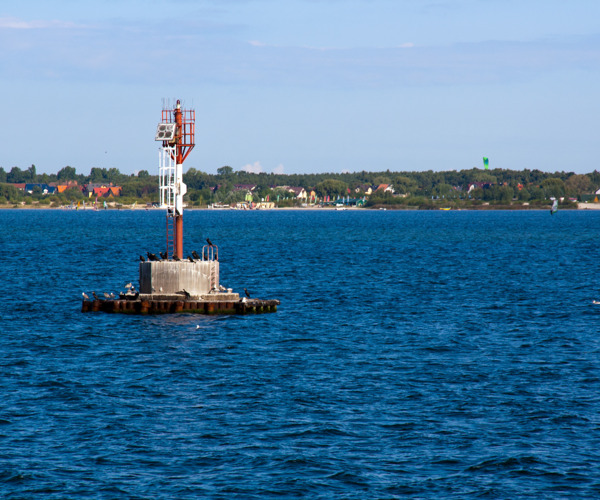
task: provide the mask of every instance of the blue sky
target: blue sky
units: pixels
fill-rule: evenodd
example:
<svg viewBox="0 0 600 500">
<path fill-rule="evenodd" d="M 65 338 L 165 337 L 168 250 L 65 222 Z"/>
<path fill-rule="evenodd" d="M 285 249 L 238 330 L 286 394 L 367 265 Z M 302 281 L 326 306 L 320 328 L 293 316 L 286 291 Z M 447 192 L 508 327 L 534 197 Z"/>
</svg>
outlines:
<svg viewBox="0 0 600 500">
<path fill-rule="evenodd" d="M 224 164 L 239 170 L 291 173 L 372 171 L 459 170 L 482 166 L 482 156 L 490 157 L 490 167 L 584 173 L 598 169 L 600 98 L 600 2 L 596 0 L 288 0 L 148 0 L 62 1 L 23 0 L 0 5 L 0 89 L 4 98 L 0 165 L 6 170 L 35 164 L 38 172 L 54 173 L 68 164 L 86 175 L 92 167 L 116 167 L 126 173 L 158 170 L 158 145 L 153 138 L 164 100 L 179 100 L 196 110 L 196 146 L 183 166 L 213 173 Z"/>
</svg>

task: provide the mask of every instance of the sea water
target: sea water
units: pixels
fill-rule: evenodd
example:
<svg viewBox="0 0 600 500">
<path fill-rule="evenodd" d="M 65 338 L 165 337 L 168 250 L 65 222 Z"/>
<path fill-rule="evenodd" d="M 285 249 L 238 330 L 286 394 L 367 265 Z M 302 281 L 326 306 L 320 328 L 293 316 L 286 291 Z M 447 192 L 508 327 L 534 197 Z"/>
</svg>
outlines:
<svg viewBox="0 0 600 500">
<path fill-rule="evenodd" d="M 242 498 L 429 498 L 596 498 L 600 496 L 600 308 L 599 255 L 600 213 L 589 211 L 481 211 L 186 211 L 184 218 L 184 252 L 200 251 L 208 236 L 219 249 L 222 284 L 242 293 L 245 286 L 253 297 L 282 301 L 277 313 L 246 316 L 163 315 L 145 316 L 80 312 L 82 293 L 118 293 L 129 280 L 137 284 L 139 255 L 165 250 L 165 214 L 161 211 L 0 210 L 0 269 L 2 280 L 0 311 L 0 497 L 21 499 L 106 498 Z"/>
</svg>

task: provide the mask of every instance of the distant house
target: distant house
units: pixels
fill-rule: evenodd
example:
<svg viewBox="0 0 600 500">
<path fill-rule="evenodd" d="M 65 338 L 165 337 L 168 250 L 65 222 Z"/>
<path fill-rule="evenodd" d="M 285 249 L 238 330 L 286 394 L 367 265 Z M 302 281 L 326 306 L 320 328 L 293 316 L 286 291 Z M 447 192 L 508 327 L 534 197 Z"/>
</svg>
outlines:
<svg viewBox="0 0 600 500">
<path fill-rule="evenodd" d="M 252 192 L 256 189 L 257 185 L 249 184 L 235 184 L 233 187 L 232 191 L 235 192 L 244 191 L 248 191 Z"/>
<path fill-rule="evenodd" d="M 48 184 L 44 183 L 26 183 L 24 189 L 25 192 L 32 194 L 35 188 L 39 187 L 43 195 L 44 194 L 54 194 L 57 192 L 57 188 L 53 186 L 49 186 Z"/>
<path fill-rule="evenodd" d="M 492 183 L 488 182 L 474 182 L 469 184 L 468 193 L 470 193 L 475 189 L 489 189 L 492 185 Z"/>
<path fill-rule="evenodd" d="M 86 195 L 90 198 L 95 197 L 103 197 L 108 198 L 112 197 L 121 196 L 122 188 L 121 186 L 116 186 L 111 183 L 90 183 L 85 185 L 83 191 L 84 195 Z"/>
<path fill-rule="evenodd" d="M 373 191 L 373 190 L 372 186 L 368 185 L 361 185 L 355 188 L 355 190 L 356 193 L 363 193 L 366 195 L 371 195 Z"/>
<path fill-rule="evenodd" d="M 287 191 L 293 194 L 294 194 L 297 199 L 307 199 L 307 194 L 306 190 L 302 187 L 289 187 L 288 186 Z"/>
<path fill-rule="evenodd" d="M 91 193 L 88 197 L 96 198 L 100 197 L 105 198 L 109 198 L 113 197 L 120 196 L 122 188 L 119 186 L 111 186 L 109 187 L 99 187 L 93 188 Z"/>
<path fill-rule="evenodd" d="M 109 191 L 110 188 L 106 187 L 96 187 L 98 188 L 93 188 L 92 191 L 89 196 L 93 198 L 100 197 L 108 197 Z"/>
<path fill-rule="evenodd" d="M 49 184 L 52 186 L 56 186 L 58 193 L 62 193 L 69 189 L 73 188 L 77 188 L 82 189 L 78 186 L 78 182 L 75 180 L 70 180 L 65 182 L 59 183 L 53 183 Z"/>
<path fill-rule="evenodd" d="M 386 184 L 379 184 L 375 189 L 375 191 L 380 191 L 393 193 L 394 192 L 393 187 L 392 185 Z"/>
</svg>

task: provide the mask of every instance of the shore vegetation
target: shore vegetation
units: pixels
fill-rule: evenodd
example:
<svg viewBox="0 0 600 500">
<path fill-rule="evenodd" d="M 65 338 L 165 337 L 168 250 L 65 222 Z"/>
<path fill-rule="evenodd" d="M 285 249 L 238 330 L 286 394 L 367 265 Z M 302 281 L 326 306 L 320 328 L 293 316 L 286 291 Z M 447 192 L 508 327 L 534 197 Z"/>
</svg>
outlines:
<svg viewBox="0 0 600 500">
<path fill-rule="evenodd" d="M 323 204 L 330 205 L 345 204 L 376 208 L 405 209 L 479 209 L 500 208 L 505 209 L 548 208 L 554 199 L 558 199 L 562 208 L 576 208 L 578 202 L 598 202 L 600 186 L 600 171 L 583 174 L 563 171 L 551 173 L 539 170 L 473 169 L 457 171 L 398 171 L 295 174 L 253 173 L 223 165 L 213 175 L 190 167 L 183 175 L 188 190 L 184 201 L 191 207 L 205 207 L 212 204 L 258 203 L 268 201 L 281 208 Z M 7 171 L 0 166 L 0 206 L 24 206 L 57 207 L 84 202 L 99 202 L 84 187 L 91 185 L 121 186 L 120 196 L 100 199 L 112 205 L 141 205 L 156 204 L 159 200 L 158 175 L 151 175 L 146 169 L 130 175 L 121 173 L 117 168 L 91 168 L 89 175 L 78 173 L 74 167 L 66 166 L 54 174 L 37 174 L 35 164 L 26 169 L 14 167 Z M 62 190 L 49 194 L 41 189 L 40 185 L 63 186 Z M 28 190 L 22 188 L 23 184 L 33 187 Z"/>
</svg>

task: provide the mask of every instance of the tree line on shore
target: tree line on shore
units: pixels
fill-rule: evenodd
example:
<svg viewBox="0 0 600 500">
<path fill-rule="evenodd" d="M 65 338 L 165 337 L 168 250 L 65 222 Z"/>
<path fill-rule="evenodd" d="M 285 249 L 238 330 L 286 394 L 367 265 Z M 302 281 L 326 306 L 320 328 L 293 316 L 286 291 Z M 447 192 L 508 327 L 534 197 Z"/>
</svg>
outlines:
<svg viewBox="0 0 600 500">
<path fill-rule="evenodd" d="M 393 191 L 375 191 L 368 196 L 367 206 L 390 205 L 425 208 L 438 206 L 501 205 L 510 206 L 526 203 L 533 206 L 549 204 L 552 198 L 562 199 L 564 204 L 574 201 L 593 201 L 600 186 L 600 171 L 583 174 L 569 172 L 544 172 L 540 170 L 474 169 L 455 171 L 395 171 L 296 174 L 254 173 L 223 166 L 214 175 L 191 168 L 186 171 L 183 177 L 188 189 L 186 200 L 190 205 L 200 206 L 212 203 L 233 203 L 245 200 L 248 192 L 234 188 L 240 185 L 256 186 L 252 193 L 254 201 L 278 199 L 278 206 L 292 206 L 307 201 L 298 199 L 283 187 L 302 187 L 309 193 L 313 190 L 318 199 L 343 197 L 360 198 L 366 195 L 367 188 L 383 185 L 392 186 Z M 24 170 L 14 166 L 9 172 L 0 167 L 0 204 L 35 203 L 46 205 L 58 205 L 85 199 L 80 187 L 89 183 L 111 183 L 122 187 L 121 197 L 116 201 L 123 204 L 136 202 L 157 202 L 159 197 L 158 175 L 151 175 L 146 169 L 130 175 L 121 173 L 117 168 L 92 168 L 89 175 L 78 174 L 75 168 L 66 166 L 54 174 L 37 174 L 35 164 Z M 14 187 L 15 183 L 46 184 L 64 184 L 70 181 L 73 186 L 61 193 L 49 196 L 40 192 L 26 193 Z"/>
</svg>

